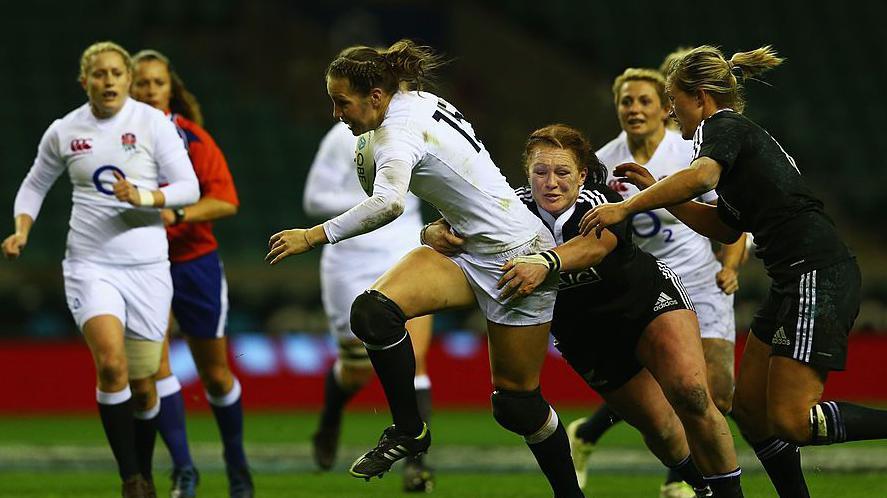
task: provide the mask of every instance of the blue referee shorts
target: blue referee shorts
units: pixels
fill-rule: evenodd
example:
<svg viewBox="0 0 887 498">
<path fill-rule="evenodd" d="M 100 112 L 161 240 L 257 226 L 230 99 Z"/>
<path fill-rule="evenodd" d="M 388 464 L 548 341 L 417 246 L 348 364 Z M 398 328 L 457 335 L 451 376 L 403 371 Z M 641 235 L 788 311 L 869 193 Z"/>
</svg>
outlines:
<svg viewBox="0 0 887 498">
<path fill-rule="evenodd" d="M 214 251 L 196 259 L 180 263 L 171 263 L 171 270 L 173 289 L 172 310 L 182 332 L 190 337 L 211 339 L 224 337 L 228 308 L 227 285 L 222 264 L 217 252 Z"/>
</svg>

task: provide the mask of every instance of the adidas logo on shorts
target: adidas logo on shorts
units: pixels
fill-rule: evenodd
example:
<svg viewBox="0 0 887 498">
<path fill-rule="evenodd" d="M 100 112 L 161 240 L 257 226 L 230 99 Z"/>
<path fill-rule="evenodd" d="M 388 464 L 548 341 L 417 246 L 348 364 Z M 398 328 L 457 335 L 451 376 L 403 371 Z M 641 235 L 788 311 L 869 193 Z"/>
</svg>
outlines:
<svg viewBox="0 0 887 498">
<path fill-rule="evenodd" d="M 672 298 L 663 292 L 661 292 L 653 309 L 654 312 L 662 309 L 669 306 L 677 305 L 678 301 Z"/>
<path fill-rule="evenodd" d="M 790 341 L 787 337 L 784 331 L 783 327 L 779 327 L 775 333 L 771 341 L 771 345 L 782 345 L 787 346 L 792 345 Z"/>
</svg>

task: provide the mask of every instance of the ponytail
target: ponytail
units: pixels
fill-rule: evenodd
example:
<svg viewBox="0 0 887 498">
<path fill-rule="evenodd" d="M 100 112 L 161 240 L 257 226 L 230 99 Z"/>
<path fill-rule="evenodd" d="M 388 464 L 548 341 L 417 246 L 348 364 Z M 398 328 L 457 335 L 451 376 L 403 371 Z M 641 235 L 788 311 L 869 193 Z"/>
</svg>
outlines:
<svg viewBox="0 0 887 498">
<path fill-rule="evenodd" d="M 355 46 L 344 49 L 329 65 L 326 73 L 327 77 L 342 78 L 348 79 L 353 89 L 364 95 L 368 94 L 372 88 L 380 88 L 387 93 L 393 94 L 403 85 L 409 89 L 422 90 L 433 84 L 433 72 L 447 62 L 441 55 L 435 53 L 431 47 L 419 45 L 409 39 L 401 39 L 386 49 L 380 49 L 364 46 Z"/>
</svg>

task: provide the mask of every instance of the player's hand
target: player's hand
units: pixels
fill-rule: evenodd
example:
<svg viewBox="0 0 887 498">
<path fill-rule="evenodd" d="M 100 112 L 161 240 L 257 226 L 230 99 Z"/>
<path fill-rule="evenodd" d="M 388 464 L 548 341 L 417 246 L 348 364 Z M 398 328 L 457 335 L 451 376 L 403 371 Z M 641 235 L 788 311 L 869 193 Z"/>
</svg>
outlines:
<svg viewBox="0 0 887 498">
<path fill-rule="evenodd" d="M 586 236 L 594 230 L 598 239 L 600 238 L 603 230 L 605 228 L 625 220 L 628 216 L 628 212 L 622 201 L 617 203 L 607 203 L 599 205 L 587 212 L 582 218 L 579 225 L 581 235 Z"/>
<path fill-rule="evenodd" d="M 734 269 L 727 267 L 723 267 L 716 275 L 716 282 L 718 286 L 725 294 L 729 295 L 734 293 L 739 289 L 738 272 Z"/>
<path fill-rule="evenodd" d="M 119 200 L 130 204 L 134 206 L 140 206 L 140 195 L 136 186 L 131 183 L 121 174 L 117 171 L 113 171 L 113 174 L 116 180 L 113 185 L 113 190 L 115 197 Z"/>
<path fill-rule="evenodd" d="M 450 225 L 445 220 L 441 219 L 430 224 L 425 228 L 422 237 L 422 243 L 429 246 L 438 252 L 447 256 L 454 256 L 462 252 L 462 247 L 464 244 L 464 239 L 452 233 Z"/>
<path fill-rule="evenodd" d="M 639 190 L 643 190 L 651 186 L 657 182 L 655 178 L 645 167 L 632 162 L 621 164 L 614 168 L 613 174 L 621 181 L 627 182 L 636 186 Z"/>
<path fill-rule="evenodd" d="M 499 297 L 504 300 L 514 296 L 519 298 L 524 297 L 532 293 L 547 277 L 549 273 L 549 268 L 543 264 L 521 263 L 516 263 L 513 261 L 509 261 L 501 268 L 505 273 L 500 279 L 497 284 L 497 288 L 501 290 Z"/>
<path fill-rule="evenodd" d="M 313 247 L 308 243 L 307 230 L 303 229 L 293 229 L 281 231 L 275 234 L 269 240 L 269 251 L 264 260 L 273 266 L 287 257 L 293 255 L 301 254 L 309 251 Z"/>
<path fill-rule="evenodd" d="M 20 256 L 22 250 L 27 243 L 27 236 L 18 233 L 14 233 L 9 236 L 3 241 L 2 246 L 3 253 L 6 259 L 13 260 Z"/>
<path fill-rule="evenodd" d="M 176 220 L 175 212 L 171 209 L 161 209 L 160 214 L 164 226 L 171 226 L 175 224 Z"/>
</svg>

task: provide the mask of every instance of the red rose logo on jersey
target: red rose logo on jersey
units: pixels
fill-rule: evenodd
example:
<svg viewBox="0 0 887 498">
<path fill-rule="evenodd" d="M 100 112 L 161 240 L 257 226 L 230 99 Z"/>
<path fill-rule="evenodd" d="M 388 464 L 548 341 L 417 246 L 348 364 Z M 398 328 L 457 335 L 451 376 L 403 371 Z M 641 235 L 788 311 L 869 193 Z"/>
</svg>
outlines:
<svg viewBox="0 0 887 498">
<path fill-rule="evenodd" d="M 91 144 L 92 138 L 76 138 L 71 141 L 70 146 L 71 152 L 75 154 L 79 154 L 91 152 L 92 146 Z"/>
<path fill-rule="evenodd" d="M 126 151 L 134 151 L 136 148 L 136 136 L 132 133 L 126 133 L 121 136 L 123 149 Z"/>
</svg>

